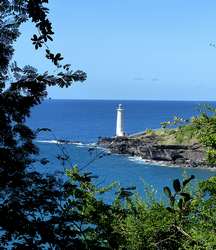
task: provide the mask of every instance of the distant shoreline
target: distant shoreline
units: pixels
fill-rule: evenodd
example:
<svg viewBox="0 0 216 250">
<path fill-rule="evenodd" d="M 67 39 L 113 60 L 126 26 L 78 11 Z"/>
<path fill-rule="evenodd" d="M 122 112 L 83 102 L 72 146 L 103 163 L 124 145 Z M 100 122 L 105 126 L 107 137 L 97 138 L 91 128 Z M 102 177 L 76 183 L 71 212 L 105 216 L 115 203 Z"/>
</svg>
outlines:
<svg viewBox="0 0 216 250">
<path fill-rule="evenodd" d="M 204 152 L 201 146 L 197 144 L 191 145 L 171 145 L 157 144 L 156 139 L 150 136 L 145 136 L 147 137 L 142 140 L 134 138 L 123 137 L 115 138 L 102 138 L 98 141 L 98 145 L 102 147 L 107 148 L 112 153 L 113 153 L 137 157 L 139 157 L 147 163 L 152 163 L 165 166 L 173 167 L 195 168 L 216 170 L 216 166 L 210 165 L 205 161 Z"/>
<path fill-rule="evenodd" d="M 201 165 L 201 162 L 199 165 L 193 166 L 189 164 L 187 165 L 181 164 L 177 164 L 172 162 L 157 160 L 149 159 L 145 159 L 143 158 L 139 155 L 132 155 L 129 153 L 114 152 L 111 150 L 110 150 L 109 146 L 99 142 L 97 143 L 86 143 L 86 144 L 79 141 L 65 140 L 37 140 L 36 142 L 40 143 L 55 144 L 63 144 L 79 146 L 83 146 L 90 147 L 95 146 L 104 150 L 108 150 L 111 154 L 118 155 L 124 155 L 128 157 L 134 158 L 135 161 L 141 161 L 146 165 L 152 165 L 174 168 L 180 168 L 195 169 L 193 168 L 200 169 L 205 169 L 209 170 L 216 171 L 216 166 L 211 167 L 206 165 Z M 107 140 L 107 139 L 108 138 L 104 139 Z"/>
</svg>

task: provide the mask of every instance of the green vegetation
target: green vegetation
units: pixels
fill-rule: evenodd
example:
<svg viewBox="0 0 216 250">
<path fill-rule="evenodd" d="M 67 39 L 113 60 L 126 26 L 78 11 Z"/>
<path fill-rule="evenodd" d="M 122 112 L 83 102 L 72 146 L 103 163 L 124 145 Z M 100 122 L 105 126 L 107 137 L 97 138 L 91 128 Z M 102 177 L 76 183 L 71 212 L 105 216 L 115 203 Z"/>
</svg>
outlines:
<svg viewBox="0 0 216 250">
<path fill-rule="evenodd" d="M 207 158 L 210 164 L 215 164 L 216 162 L 216 109 L 208 106 L 206 112 L 202 112 L 200 116 L 192 118 L 191 123 L 191 125 L 194 130 L 194 132 L 202 145 L 206 148 Z M 211 115 L 208 114 L 210 113 Z"/>
<path fill-rule="evenodd" d="M 148 129 L 145 133 L 145 134 L 137 138 L 144 139 L 145 141 L 146 136 L 150 136 L 154 138 L 154 139 L 158 144 L 171 145 L 176 145 L 180 144 L 185 145 L 192 145 L 199 142 L 191 127 L 192 126 L 187 125 L 177 128 L 163 128 L 155 130 L 152 130 Z"/>
<path fill-rule="evenodd" d="M 194 178 L 194 176 L 185 179 L 181 182 L 177 179 L 173 181 L 173 188 L 164 187 L 164 193 L 167 198 L 164 202 L 159 202 L 151 197 L 151 202 L 144 200 L 137 195 L 132 195 L 130 189 L 120 189 L 112 204 L 108 205 L 101 200 L 97 200 L 95 196 L 116 187 L 111 185 L 108 189 L 98 189 L 89 181 L 83 179 L 79 188 L 81 196 L 77 196 L 76 192 L 71 193 L 76 196 L 76 203 L 74 204 L 74 200 L 68 202 L 69 206 L 70 204 L 76 205 L 79 200 L 81 205 L 76 215 L 83 219 L 84 223 L 80 227 L 83 245 L 88 249 L 129 249 L 127 250 L 158 249 L 215 249 L 216 245 L 216 234 L 215 230 L 216 216 L 216 177 L 212 177 L 205 181 L 201 182 L 195 190 L 191 191 L 190 183 Z M 79 173 L 77 168 L 68 172 L 73 185 Z M 68 212 L 72 211 L 74 214 L 74 209 L 70 210 L 70 206 Z"/>
<path fill-rule="evenodd" d="M 159 203 L 154 203 L 150 206 L 140 199 L 134 201 L 133 205 L 133 209 L 130 209 L 131 212 L 123 222 L 121 228 L 127 242 L 128 249 L 215 249 L 216 245 L 215 228 L 215 224 L 216 208 L 215 210 L 216 201 L 215 197 L 216 193 L 216 177 L 213 177 L 208 180 L 201 183 L 193 196 L 188 192 L 184 190 L 192 178 L 192 177 L 180 183 L 178 179 L 173 182 L 174 193 L 173 194 L 167 186 L 163 189 L 169 200 L 169 206 Z"/>
<path fill-rule="evenodd" d="M 201 111 L 199 115 L 193 117 L 188 120 L 184 120 L 174 116 L 174 119 L 175 120 L 161 123 L 162 128 L 157 130 L 152 130 L 150 129 L 146 130 L 145 134 L 137 137 L 144 140 L 149 136 L 153 138 L 157 143 L 167 145 L 175 145 L 179 144 L 186 145 L 190 145 L 199 144 L 204 150 L 206 154 L 206 159 L 208 163 L 213 165 L 216 164 L 216 110 L 213 106 L 205 105 L 201 107 Z"/>
</svg>

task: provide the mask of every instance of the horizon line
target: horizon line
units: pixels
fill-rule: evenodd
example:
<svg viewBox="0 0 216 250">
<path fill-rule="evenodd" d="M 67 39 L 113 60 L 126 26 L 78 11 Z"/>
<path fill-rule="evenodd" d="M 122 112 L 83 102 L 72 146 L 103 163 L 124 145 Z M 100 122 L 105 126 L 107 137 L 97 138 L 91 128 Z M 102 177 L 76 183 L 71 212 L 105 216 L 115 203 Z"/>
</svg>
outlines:
<svg viewBox="0 0 216 250">
<path fill-rule="evenodd" d="M 96 99 L 92 98 L 86 99 L 82 98 L 78 99 L 80 98 L 56 98 L 48 97 L 44 100 L 58 100 L 79 101 L 180 101 L 185 102 L 189 101 L 194 102 L 216 102 L 216 98 L 215 100 L 213 99 L 206 100 L 204 99 L 193 99 L 189 100 L 175 99 L 111 99 L 95 98 Z"/>
</svg>

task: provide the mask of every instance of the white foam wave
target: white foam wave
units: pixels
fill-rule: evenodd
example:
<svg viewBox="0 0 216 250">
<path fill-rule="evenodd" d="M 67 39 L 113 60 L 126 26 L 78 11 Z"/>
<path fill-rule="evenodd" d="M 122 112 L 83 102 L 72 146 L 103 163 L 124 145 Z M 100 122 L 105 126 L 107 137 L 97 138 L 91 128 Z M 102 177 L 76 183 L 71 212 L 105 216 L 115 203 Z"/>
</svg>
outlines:
<svg viewBox="0 0 216 250">
<path fill-rule="evenodd" d="M 129 155 L 128 160 L 135 162 L 139 164 L 149 165 L 158 166 L 164 166 L 175 167 L 177 166 L 173 166 L 162 161 L 157 161 L 144 159 L 138 156 L 130 156 Z"/>
<path fill-rule="evenodd" d="M 58 144 L 59 142 L 55 140 L 38 140 L 35 142 L 41 143 L 45 143 L 54 144 Z"/>
<path fill-rule="evenodd" d="M 94 149 L 98 148 L 102 150 L 102 148 L 98 147 L 96 143 L 88 143 L 76 142 L 64 140 L 37 140 L 38 143 L 53 144 L 69 145 L 74 145 L 79 148 L 85 148 L 83 147 L 92 148 L 96 148 Z M 104 148 L 103 151 L 105 151 Z"/>
<path fill-rule="evenodd" d="M 96 147 L 98 145 L 95 143 L 87 143 L 86 145 L 90 147 Z"/>
<path fill-rule="evenodd" d="M 128 160 L 133 161 L 131 162 L 135 162 L 140 164 L 144 164 L 148 163 L 148 161 L 141 158 L 142 157 L 134 156 L 128 156 Z"/>
<path fill-rule="evenodd" d="M 42 143 L 53 144 L 71 144 L 80 146 L 84 146 L 87 145 L 80 142 L 67 141 L 55 140 L 37 140 L 38 143 Z"/>
</svg>

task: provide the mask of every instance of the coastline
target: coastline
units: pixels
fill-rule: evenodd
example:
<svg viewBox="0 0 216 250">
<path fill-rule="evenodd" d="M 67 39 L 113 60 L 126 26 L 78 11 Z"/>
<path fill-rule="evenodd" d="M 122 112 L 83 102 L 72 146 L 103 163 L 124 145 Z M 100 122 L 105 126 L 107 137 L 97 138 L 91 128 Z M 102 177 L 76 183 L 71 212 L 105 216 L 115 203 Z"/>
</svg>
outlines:
<svg viewBox="0 0 216 250">
<path fill-rule="evenodd" d="M 183 165 L 179 165 L 165 162 L 166 161 L 159 161 L 144 159 L 139 156 L 136 156 L 126 155 L 130 158 L 134 158 L 136 162 L 137 161 L 141 161 L 144 163 L 142 164 L 148 165 L 152 165 L 165 167 L 174 168 L 178 168 L 193 169 L 208 170 L 212 171 L 216 171 L 216 166 L 211 167 L 204 165 L 206 166 L 200 166 L 194 167 L 189 165 L 187 166 Z"/>
<path fill-rule="evenodd" d="M 112 153 L 116 154 L 127 155 L 131 157 L 138 157 L 142 160 L 147 164 L 154 164 L 162 166 L 171 167 L 196 168 L 203 169 L 216 170 L 216 166 L 210 165 L 206 162 L 205 157 L 205 153 L 203 149 L 199 144 L 187 145 L 170 145 L 172 144 L 165 145 L 157 143 L 154 138 L 150 137 L 141 140 L 137 138 L 122 137 L 110 138 L 106 137 L 104 138 L 100 138 L 97 144 L 99 146 L 107 149 Z"/>
<path fill-rule="evenodd" d="M 94 143 L 86 144 L 79 141 L 65 140 L 38 140 L 37 142 L 41 143 L 58 144 L 64 144 L 80 146 L 85 146 L 89 147 L 91 146 L 95 146 L 112 154 L 120 155 L 124 155 L 128 157 L 130 159 L 128 160 L 134 159 L 134 161 L 142 161 L 143 164 L 147 165 L 151 165 L 167 167 L 174 168 L 198 169 L 205 169 L 209 170 L 214 171 L 216 170 L 216 166 L 211 166 L 207 165 L 204 161 L 196 162 L 181 163 L 181 162 L 176 163 L 170 160 L 170 161 L 157 160 L 149 158 L 143 158 L 139 153 L 135 153 L 140 151 L 132 151 L 132 153 L 129 151 L 123 151 L 122 153 L 121 145 L 118 144 L 119 142 L 124 143 L 129 140 L 130 141 L 131 140 L 127 137 L 121 138 L 117 138 L 103 137 L 105 138 L 100 138 L 98 142 Z M 159 145 L 157 146 L 164 147 L 175 147 L 179 145 Z M 186 145 L 181 145 L 182 148 L 187 147 Z M 147 142 L 146 144 L 147 148 L 149 146 Z M 154 143 L 150 146 L 155 146 Z M 136 138 L 135 140 L 133 139 L 134 142 L 136 142 Z M 133 149 L 133 145 L 132 147 L 129 149 Z"/>
</svg>

